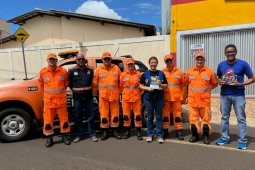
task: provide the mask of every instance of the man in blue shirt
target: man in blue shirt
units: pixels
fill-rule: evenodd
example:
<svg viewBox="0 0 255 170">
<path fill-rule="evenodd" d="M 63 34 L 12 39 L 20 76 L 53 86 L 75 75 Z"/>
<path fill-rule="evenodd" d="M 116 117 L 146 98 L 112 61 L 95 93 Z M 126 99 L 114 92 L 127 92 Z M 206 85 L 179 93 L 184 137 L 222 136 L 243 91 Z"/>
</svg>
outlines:
<svg viewBox="0 0 255 170">
<path fill-rule="evenodd" d="M 231 109 L 232 105 L 233 105 L 237 119 L 238 123 L 238 144 L 237 149 L 246 149 L 246 145 L 247 141 L 246 136 L 246 128 L 245 99 L 245 86 L 254 83 L 255 79 L 252 71 L 248 63 L 242 60 L 236 58 L 237 50 L 235 45 L 231 44 L 225 47 L 225 55 L 228 59 L 218 64 L 217 75 L 219 77 L 218 81 L 221 86 L 220 101 L 220 109 L 222 114 L 221 123 L 222 126 L 221 131 L 221 138 L 215 141 L 217 145 L 230 144 L 229 138 L 230 140 L 229 133 L 229 121 Z M 249 78 L 245 81 L 244 80 L 244 74 Z"/>
</svg>

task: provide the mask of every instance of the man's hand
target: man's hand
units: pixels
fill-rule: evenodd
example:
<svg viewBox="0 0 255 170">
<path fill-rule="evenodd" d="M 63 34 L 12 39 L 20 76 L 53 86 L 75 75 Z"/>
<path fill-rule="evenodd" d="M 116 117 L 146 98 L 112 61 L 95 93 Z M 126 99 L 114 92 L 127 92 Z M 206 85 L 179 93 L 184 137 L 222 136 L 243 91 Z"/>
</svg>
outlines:
<svg viewBox="0 0 255 170">
<path fill-rule="evenodd" d="M 155 89 L 149 88 L 148 87 L 148 91 L 151 92 Z"/>
<path fill-rule="evenodd" d="M 242 83 L 237 82 L 237 80 L 233 80 L 232 83 L 228 84 L 231 86 L 242 86 Z"/>
<path fill-rule="evenodd" d="M 225 84 L 223 83 L 225 82 L 221 79 L 216 79 L 218 80 L 218 84 L 221 85 Z"/>
</svg>

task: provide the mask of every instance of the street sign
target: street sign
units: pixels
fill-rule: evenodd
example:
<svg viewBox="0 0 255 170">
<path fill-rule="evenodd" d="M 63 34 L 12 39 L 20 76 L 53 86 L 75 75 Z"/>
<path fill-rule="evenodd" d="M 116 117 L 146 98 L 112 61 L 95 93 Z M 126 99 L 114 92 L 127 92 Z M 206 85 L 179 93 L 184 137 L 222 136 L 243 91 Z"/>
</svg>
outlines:
<svg viewBox="0 0 255 170">
<path fill-rule="evenodd" d="M 29 35 L 21 26 L 14 34 L 15 37 L 23 43 L 24 43 L 29 36 Z"/>
</svg>

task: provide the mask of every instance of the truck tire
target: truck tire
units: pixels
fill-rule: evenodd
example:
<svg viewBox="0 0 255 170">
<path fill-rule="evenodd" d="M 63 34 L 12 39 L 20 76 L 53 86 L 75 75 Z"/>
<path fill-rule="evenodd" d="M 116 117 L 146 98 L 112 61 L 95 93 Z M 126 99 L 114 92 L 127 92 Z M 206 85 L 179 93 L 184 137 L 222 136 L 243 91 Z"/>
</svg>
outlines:
<svg viewBox="0 0 255 170">
<path fill-rule="evenodd" d="M 142 119 L 143 127 L 147 127 L 147 120 L 148 120 L 146 107 L 143 105 L 142 108 Z M 155 126 L 156 124 L 156 118 L 154 113 L 153 125 Z"/>
<path fill-rule="evenodd" d="M 26 136 L 29 133 L 31 125 L 32 125 L 32 120 L 29 114 L 25 111 L 21 109 L 13 108 L 9 108 L 11 109 L 6 109 L 1 111 L 0 114 L 0 127 L 1 125 L 0 132 L 0 139 L 7 142 L 12 142 L 20 140 Z"/>
</svg>

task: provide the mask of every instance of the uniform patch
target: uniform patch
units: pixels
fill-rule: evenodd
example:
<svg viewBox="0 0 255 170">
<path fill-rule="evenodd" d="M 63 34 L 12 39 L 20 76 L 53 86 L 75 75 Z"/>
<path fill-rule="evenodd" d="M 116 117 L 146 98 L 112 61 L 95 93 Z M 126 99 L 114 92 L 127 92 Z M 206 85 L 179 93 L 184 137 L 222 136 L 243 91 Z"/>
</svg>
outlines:
<svg viewBox="0 0 255 170">
<path fill-rule="evenodd" d="M 137 77 L 134 77 L 134 80 L 139 81 L 141 80 Z"/>
<path fill-rule="evenodd" d="M 103 77 L 107 75 L 105 73 L 101 73 L 100 72 L 99 77 Z"/>
<path fill-rule="evenodd" d="M 181 76 L 177 74 L 176 75 L 175 73 L 174 78 L 181 78 Z"/>
<path fill-rule="evenodd" d="M 145 79 L 145 84 L 148 84 L 148 79 Z"/>
<path fill-rule="evenodd" d="M 189 76 L 189 80 L 190 78 L 191 80 L 196 78 L 194 77 L 196 76 Z"/>
<path fill-rule="evenodd" d="M 74 75 L 78 75 L 78 72 L 74 72 Z"/>
<path fill-rule="evenodd" d="M 46 82 L 50 80 L 50 77 L 44 77 L 43 80 L 43 82 Z"/>
<path fill-rule="evenodd" d="M 64 76 L 58 76 L 58 80 L 64 80 Z"/>
<path fill-rule="evenodd" d="M 210 80 L 210 77 L 206 76 L 202 76 L 202 79 L 205 80 Z"/>
<path fill-rule="evenodd" d="M 129 78 L 126 77 L 122 80 L 125 81 L 129 81 Z"/>
<path fill-rule="evenodd" d="M 117 72 L 112 72 L 113 77 L 114 76 L 117 76 L 118 75 Z"/>
</svg>

